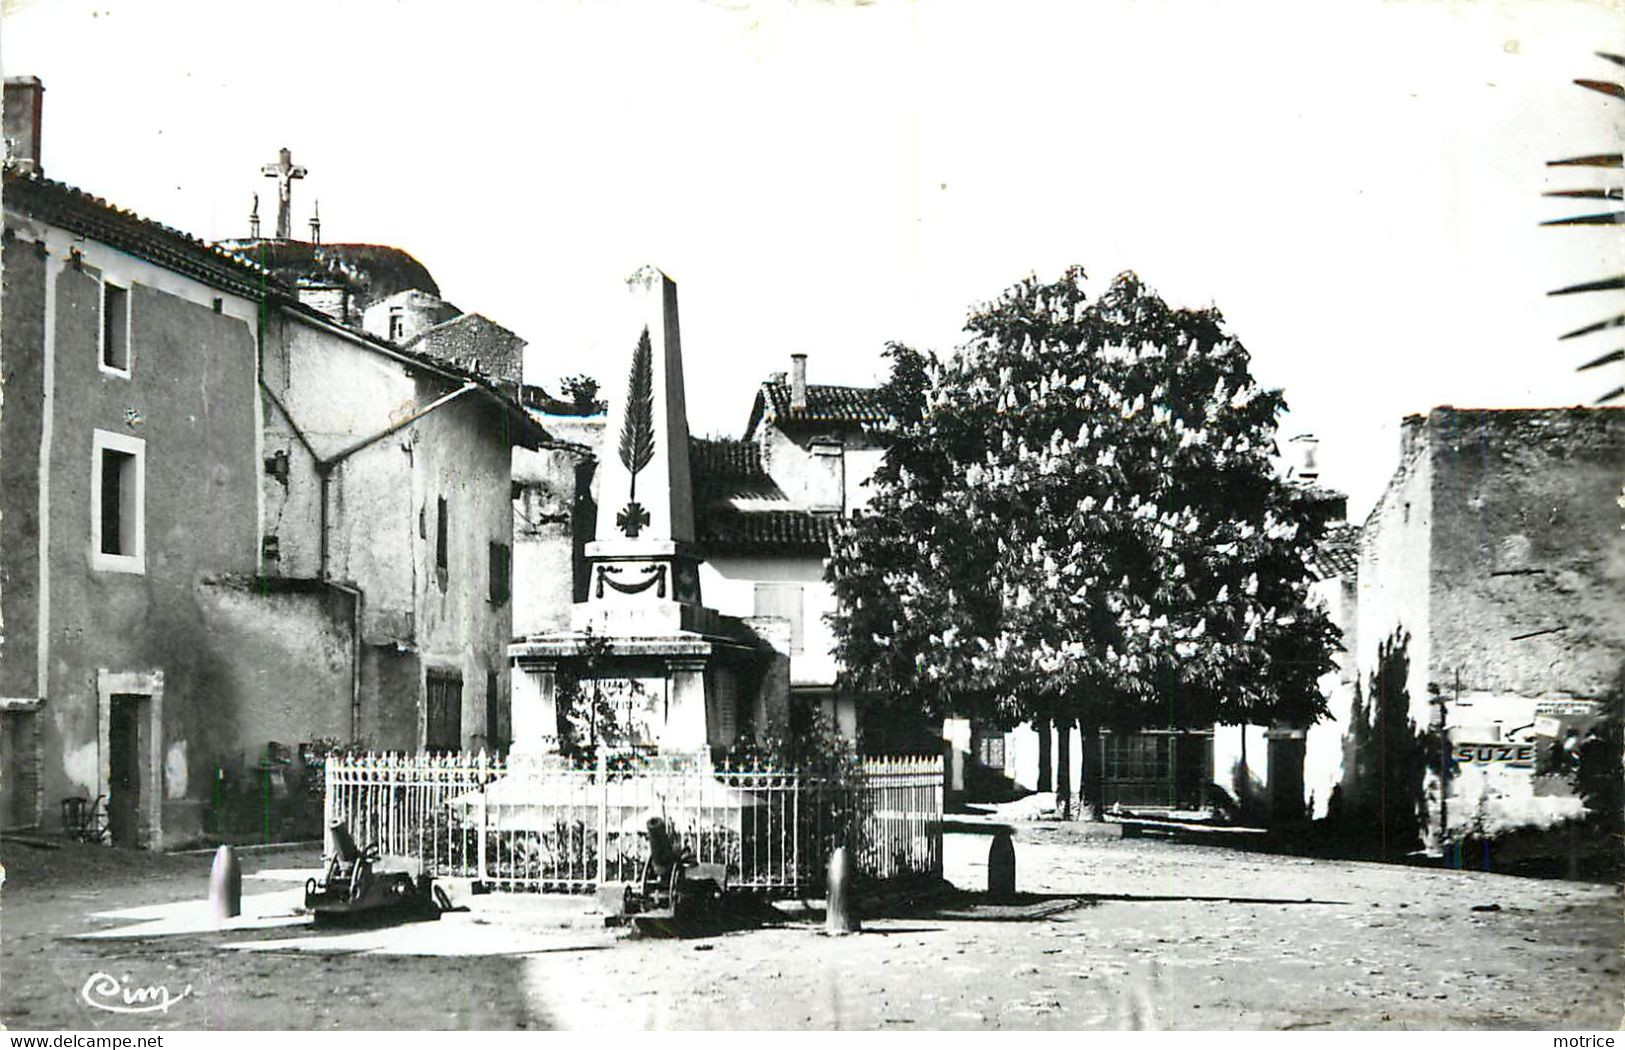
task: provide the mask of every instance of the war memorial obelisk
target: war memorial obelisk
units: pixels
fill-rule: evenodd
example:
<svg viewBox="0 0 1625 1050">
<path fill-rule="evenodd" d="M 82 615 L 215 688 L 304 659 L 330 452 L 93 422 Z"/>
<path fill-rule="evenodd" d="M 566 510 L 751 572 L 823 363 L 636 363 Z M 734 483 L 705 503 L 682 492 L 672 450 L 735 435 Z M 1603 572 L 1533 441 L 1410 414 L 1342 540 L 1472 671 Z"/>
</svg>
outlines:
<svg viewBox="0 0 1625 1050">
<path fill-rule="evenodd" d="M 524 638 L 511 645 L 513 761 L 523 764 L 557 754 L 561 743 L 561 670 L 579 679 L 592 639 L 600 646 L 592 670 L 599 692 L 625 698 L 626 723 L 604 742 L 671 756 L 705 758 L 733 744 L 746 712 L 783 712 L 788 706 L 787 676 L 770 672 L 783 655 L 742 621 L 721 615 L 702 604 L 693 504 L 676 284 L 660 270 L 646 266 L 627 279 L 628 301 L 616 336 L 623 341 L 625 358 L 610 366 L 610 409 L 598 453 L 599 507 L 594 540 L 586 545 L 587 598 L 572 607 L 571 630 Z"/>
</svg>

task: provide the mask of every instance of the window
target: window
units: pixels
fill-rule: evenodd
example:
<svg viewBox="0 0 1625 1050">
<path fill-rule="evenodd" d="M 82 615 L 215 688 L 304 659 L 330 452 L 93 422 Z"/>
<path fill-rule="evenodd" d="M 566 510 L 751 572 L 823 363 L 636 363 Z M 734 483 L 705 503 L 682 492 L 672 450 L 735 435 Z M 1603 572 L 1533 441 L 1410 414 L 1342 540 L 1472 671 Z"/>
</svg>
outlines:
<svg viewBox="0 0 1625 1050">
<path fill-rule="evenodd" d="M 97 430 L 93 435 L 91 502 L 91 560 L 93 569 L 144 574 L 144 440 L 112 432 Z"/>
<path fill-rule="evenodd" d="M 1103 777 L 1109 780 L 1163 780 L 1172 778 L 1170 740 L 1167 734 L 1108 734 L 1103 737 Z"/>
<path fill-rule="evenodd" d="M 444 496 L 437 499 L 437 514 L 435 563 L 437 570 L 448 570 L 448 505 Z"/>
<path fill-rule="evenodd" d="M 130 373 L 130 353 L 129 340 L 130 330 L 129 289 L 104 280 L 102 290 L 101 367 L 103 371 L 127 377 Z"/>
<path fill-rule="evenodd" d="M 1005 733 L 995 728 L 978 728 L 973 731 L 975 756 L 979 766 L 992 771 L 1003 772 L 1006 764 L 1005 748 L 1006 744 Z"/>
<path fill-rule="evenodd" d="M 426 677 L 427 704 L 424 746 L 426 750 L 440 752 L 456 751 L 461 749 L 461 715 L 462 683 L 461 676 L 455 672 L 437 671 L 430 670 Z"/>
<path fill-rule="evenodd" d="M 756 616 L 769 616 L 787 619 L 790 625 L 790 650 L 792 655 L 800 655 L 804 650 L 803 607 L 803 587 L 799 584 L 777 583 L 756 583 L 754 607 Z"/>
<path fill-rule="evenodd" d="M 435 548 L 435 574 L 437 584 L 440 590 L 445 591 L 448 585 L 449 551 L 448 528 L 449 524 L 448 502 L 443 496 L 437 499 L 437 510 Z"/>
<path fill-rule="evenodd" d="M 400 342 L 404 332 L 404 317 L 400 307 L 391 307 L 388 319 L 388 339 L 393 342 Z"/>
<path fill-rule="evenodd" d="M 501 605 L 507 602 L 511 595 L 511 548 L 506 544 L 491 542 L 489 546 L 489 601 L 494 605 Z"/>
</svg>

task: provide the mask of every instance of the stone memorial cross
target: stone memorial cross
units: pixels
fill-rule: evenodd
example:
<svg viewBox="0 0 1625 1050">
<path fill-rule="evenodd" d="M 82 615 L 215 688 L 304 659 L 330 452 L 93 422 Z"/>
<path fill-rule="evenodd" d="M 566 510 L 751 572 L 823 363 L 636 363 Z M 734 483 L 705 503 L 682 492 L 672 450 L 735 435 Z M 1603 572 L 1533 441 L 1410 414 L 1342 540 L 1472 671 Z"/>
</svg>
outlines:
<svg viewBox="0 0 1625 1050">
<path fill-rule="evenodd" d="M 275 163 L 262 166 L 262 175 L 278 179 L 278 211 L 275 237 L 279 239 L 291 239 L 291 192 L 292 180 L 305 177 L 308 173 L 306 168 L 292 164 L 290 149 L 284 147 L 279 152 L 279 160 Z"/>
</svg>

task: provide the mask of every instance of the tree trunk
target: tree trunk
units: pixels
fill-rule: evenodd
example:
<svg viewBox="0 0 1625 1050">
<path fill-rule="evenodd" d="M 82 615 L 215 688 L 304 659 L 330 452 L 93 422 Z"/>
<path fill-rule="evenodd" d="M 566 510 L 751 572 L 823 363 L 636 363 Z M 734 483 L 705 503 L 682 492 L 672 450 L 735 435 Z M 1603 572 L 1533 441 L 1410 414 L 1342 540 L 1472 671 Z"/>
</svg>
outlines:
<svg viewBox="0 0 1625 1050">
<path fill-rule="evenodd" d="M 1051 727 L 1048 719 L 1035 720 L 1034 726 L 1038 736 L 1038 773 L 1035 791 L 1042 793 L 1053 790 L 1052 764 Z"/>
<path fill-rule="evenodd" d="M 1057 809 L 1062 820 L 1072 820 L 1073 797 L 1072 792 L 1070 742 L 1070 720 L 1062 718 L 1053 720 L 1057 735 L 1056 750 L 1055 790 Z"/>
<path fill-rule="evenodd" d="M 1085 794 L 1090 804 L 1092 819 L 1103 822 L 1105 811 L 1103 767 L 1103 756 L 1097 726 L 1090 724 L 1082 727 L 1083 774 L 1085 782 Z"/>
</svg>

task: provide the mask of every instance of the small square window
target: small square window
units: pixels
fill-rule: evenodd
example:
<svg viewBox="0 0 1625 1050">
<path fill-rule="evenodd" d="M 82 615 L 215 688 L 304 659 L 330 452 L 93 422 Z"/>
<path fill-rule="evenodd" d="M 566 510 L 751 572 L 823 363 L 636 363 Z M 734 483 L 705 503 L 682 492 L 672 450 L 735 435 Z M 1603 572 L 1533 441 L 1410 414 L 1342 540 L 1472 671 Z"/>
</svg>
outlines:
<svg viewBox="0 0 1625 1050">
<path fill-rule="evenodd" d="M 103 370 L 127 376 L 130 371 L 130 355 L 129 336 L 130 332 L 129 289 L 104 280 L 102 302 L 101 361 Z"/>
<path fill-rule="evenodd" d="M 98 429 L 93 436 L 91 552 L 92 567 L 99 570 L 138 573 L 144 573 L 144 442 L 140 439 Z"/>
</svg>

